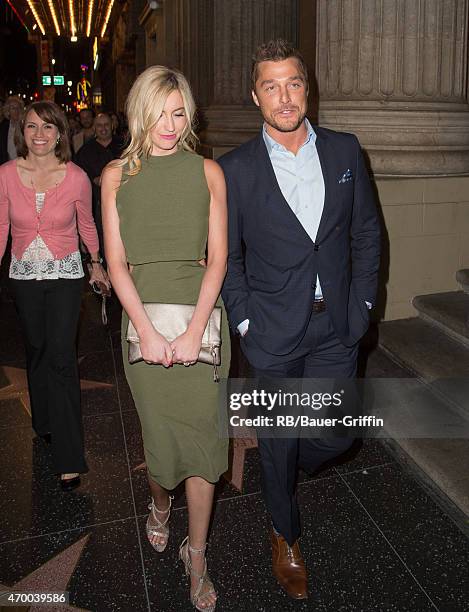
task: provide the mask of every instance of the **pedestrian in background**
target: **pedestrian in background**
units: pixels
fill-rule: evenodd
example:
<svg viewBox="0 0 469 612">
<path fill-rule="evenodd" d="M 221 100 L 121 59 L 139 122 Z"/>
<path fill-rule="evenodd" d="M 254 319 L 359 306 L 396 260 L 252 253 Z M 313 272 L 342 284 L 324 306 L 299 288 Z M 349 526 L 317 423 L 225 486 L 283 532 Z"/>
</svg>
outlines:
<svg viewBox="0 0 469 612">
<path fill-rule="evenodd" d="M 76 338 L 84 276 L 78 242 L 79 235 L 90 253 L 92 262 L 91 282 L 110 283 L 100 263 L 97 234 L 91 211 L 91 185 L 85 173 L 70 161 L 71 152 L 65 115 L 55 103 L 42 101 L 32 103 L 26 110 L 25 119 L 18 123 L 15 136 L 18 158 L 0 166 L 0 262 L 4 254 L 11 226 L 12 251 L 9 275 L 25 341 L 28 383 L 32 416 L 32 426 L 36 434 L 52 445 L 54 471 L 60 475 L 60 485 L 66 492 L 80 485 L 80 474 L 89 471 L 85 459 L 80 400 L 80 389 L 76 350 Z"/>
<path fill-rule="evenodd" d="M 93 109 L 89 108 L 84 109 L 80 110 L 79 117 L 79 123 L 81 128 L 79 132 L 74 135 L 72 139 L 73 148 L 73 152 L 77 154 L 79 150 L 86 142 L 94 137 L 94 113 Z"/>
<path fill-rule="evenodd" d="M 101 203 L 101 176 L 104 169 L 109 162 L 120 157 L 123 147 L 118 137 L 113 134 L 111 116 L 107 113 L 99 113 L 96 117 L 94 123 L 95 137 L 85 143 L 80 149 L 74 158 L 75 163 L 81 167 L 86 173 L 92 184 L 93 206 L 93 215 L 98 233 L 100 248 L 100 252 L 104 253 L 103 231 L 102 226 Z"/>
<path fill-rule="evenodd" d="M 17 96 L 9 96 L 4 105 L 4 110 L 5 118 L 0 124 L 0 164 L 2 164 L 17 157 L 17 153 L 14 139 L 16 127 L 19 123 L 23 115 L 24 109 L 24 105 L 22 99 Z"/>
</svg>

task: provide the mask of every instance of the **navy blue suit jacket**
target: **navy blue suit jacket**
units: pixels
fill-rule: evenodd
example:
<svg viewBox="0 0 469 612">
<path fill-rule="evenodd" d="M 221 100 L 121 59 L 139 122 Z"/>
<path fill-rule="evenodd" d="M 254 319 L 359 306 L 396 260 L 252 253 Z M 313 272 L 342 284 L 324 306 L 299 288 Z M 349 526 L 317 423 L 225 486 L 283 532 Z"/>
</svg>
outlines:
<svg viewBox="0 0 469 612">
<path fill-rule="evenodd" d="M 369 314 L 365 301 L 374 304 L 376 299 L 380 248 L 380 231 L 375 198 L 358 140 L 354 135 L 314 127 L 317 137 L 316 144 L 325 184 L 324 208 L 315 243 L 308 235 L 282 195 L 263 139 L 262 134 L 218 159 L 224 172 L 227 184 L 229 219 L 229 246 L 228 267 L 222 294 L 232 329 L 245 319 L 249 319 L 249 329 L 243 348 L 249 360 L 249 347 L 253 341 L 258 350 L 275 355 L 286 355 L 293 351 L 303 339 L 310 318 L 317 274 L 336 334 L 344 345 L 352 347 L 362 336 L 369 326 Z"/>
</svg>

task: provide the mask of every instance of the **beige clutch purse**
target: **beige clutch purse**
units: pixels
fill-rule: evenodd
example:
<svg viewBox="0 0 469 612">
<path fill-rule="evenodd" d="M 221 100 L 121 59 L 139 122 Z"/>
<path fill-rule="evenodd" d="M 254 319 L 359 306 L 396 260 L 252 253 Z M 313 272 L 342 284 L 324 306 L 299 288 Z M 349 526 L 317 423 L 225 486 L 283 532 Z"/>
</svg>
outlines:
<svg viewBox="0 0 469 612">
<path fill-rule="evenodd" d="M 195 309 L 195 305 L 152 303 L 143 303 L 144 308 L 155 329 L 170 342 L 186 331 Z M 214 383 L 219 381 L 217 366 L 221 365 L 221 307 L 215 307 L 211 314 L 202 338 L 201 349 L 197 361 L 214 366 Z M 129 364 L 133 364 L 143 360 L 140 349 L 139 338 L 131 321 L 129 320 L 126 339 L 129 344 L 128 355 Z"/>
</svg>

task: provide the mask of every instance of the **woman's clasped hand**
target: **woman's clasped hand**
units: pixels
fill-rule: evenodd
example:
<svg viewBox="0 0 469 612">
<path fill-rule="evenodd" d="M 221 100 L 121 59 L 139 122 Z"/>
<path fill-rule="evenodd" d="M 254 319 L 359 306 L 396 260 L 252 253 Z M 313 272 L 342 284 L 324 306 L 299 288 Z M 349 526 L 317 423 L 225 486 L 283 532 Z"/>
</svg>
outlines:
<svg viewBox="0 0 469 612">
<path fill-rule="evenodd" d="M 140 347 L 144 361 L 148 364 L 162 365 L 166 367 L 170 367 L 175 364 L 182 364 L 186 366 L 194 365 L 197 361 L 201 346 L 202 339 L 200 335 L 188 330 L 182 334 L 170 343 L 160 334 L 156 330 L 152 329 L 145 332 L 140 338 Z"/>
</svg>

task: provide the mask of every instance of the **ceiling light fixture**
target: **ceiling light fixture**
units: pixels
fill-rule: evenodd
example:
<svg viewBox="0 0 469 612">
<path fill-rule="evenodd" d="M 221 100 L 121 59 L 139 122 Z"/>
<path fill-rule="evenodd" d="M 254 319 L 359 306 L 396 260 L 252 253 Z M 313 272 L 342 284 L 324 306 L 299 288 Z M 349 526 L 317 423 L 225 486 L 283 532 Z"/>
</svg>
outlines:
<svg viewBox="0 0 469 612">
<path fill-rule="evenodd" d="M 58 36 L 60 36 L 61 35 L 60 30 L 54 5 L 52 0 L 48 0 L 48 3 L 55 29 Z"/>
<path fill-rule="evenodd" d="M 76 34 L 76 26 L 74 10 L 74 0 L 69 0 L 69 10 L 70 18 L 71 32 L 73 38 Z"/>
<path fill-rule="evenodd" d="M 109 2 L 103 26 L 100 34 L 101 38 L 103 38 L 106 31 L 106 30 L 110 16 L 114 2 L 114 0 L 109 0 Z"/>
<path fill-rule="evenodd" d="M 43 25 L 40 19 L 34 6 L 31 1 L 32 0 L 27 0 L 28 5 L 32 12 L 38 26 L 41 31 L 42 35 L 45 35 L 45 30 Z"/>
<path fill-rule="evenodd" d="M 89 0 L 88 7 L 88 13 L 86 31 L 86 37 L 90 37 L 91 28 L 92 16 L 93 10 L 94 0 Z"/>
</svg>

